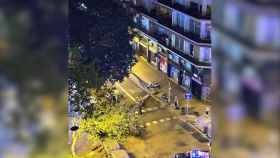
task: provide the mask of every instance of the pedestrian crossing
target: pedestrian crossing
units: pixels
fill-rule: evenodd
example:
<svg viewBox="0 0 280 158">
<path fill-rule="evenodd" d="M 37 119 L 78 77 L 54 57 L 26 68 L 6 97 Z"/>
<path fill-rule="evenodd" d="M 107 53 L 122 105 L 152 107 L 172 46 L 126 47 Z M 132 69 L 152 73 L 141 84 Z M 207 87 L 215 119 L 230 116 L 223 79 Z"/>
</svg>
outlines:
<svg viewBox="0 0 280 158">
<path fill-rule="evenodd" d="M 178 119 L 178 117 L 176 116 L 172 116 L 174 117 L 168 117 L 162 118 L 158 120 L 154 120 L 149 122 L 146 122 L 143 124 L 139 126 L 142 127 L 142 128 L 150 126 L 159 124 L 164 123 L 169 121 Z"/>
<path fill-rule="evenodd" d="M 156 107 L 151 107 L 142 109 L 141 111 L 142 113 L 151 112 L 157 111 L 157 110 L 165 108 L 165 106 L 161 106 L 163 105 Z M 140 111 L 135 111 L 135 114 L 138 114 L 139 112 Z"/>
</svg>

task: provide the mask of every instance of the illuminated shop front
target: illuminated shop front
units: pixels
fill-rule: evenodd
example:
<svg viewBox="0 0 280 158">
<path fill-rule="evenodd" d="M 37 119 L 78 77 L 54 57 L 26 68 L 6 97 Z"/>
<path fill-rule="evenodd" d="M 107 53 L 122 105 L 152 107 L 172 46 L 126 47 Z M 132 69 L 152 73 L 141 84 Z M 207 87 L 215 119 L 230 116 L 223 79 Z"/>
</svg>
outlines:
<svg viewBox="0 0 280 158">
<path fill-rule="evenodd" d="M 155 42 L 151 41 L 149 41 L 148 50 L 147 58 L 149 62 L 155 66 L 157 66 L 157 59 L 158 61 L 157 56 L 157 51 L 158 53 L 157 44 Z"/>
<path fill-rule="evenodd" d="M 169 53 L 168 57 L 170 61 L 168 63 L 168 76 L 174 80 L 175 82 L 179 83 L 179 78 L 180 72 L 179 65 L 178 67 L 179 63 L 180 57 L 176 54 L 172 52 L 170 52 L 170 55 Z"/>
</svg>

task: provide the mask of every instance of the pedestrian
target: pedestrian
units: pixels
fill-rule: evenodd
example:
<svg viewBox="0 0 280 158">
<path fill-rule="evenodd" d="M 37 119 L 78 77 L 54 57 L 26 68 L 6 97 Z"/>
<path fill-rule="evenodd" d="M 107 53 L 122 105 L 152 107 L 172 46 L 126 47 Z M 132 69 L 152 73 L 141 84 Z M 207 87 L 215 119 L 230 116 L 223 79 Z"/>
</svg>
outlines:
<svg viewBox="0 0 280 158">
<path fill-rule="evenodd" d="M 139 114 L 142 115 L 143 114 L 142 111 L 142 107 L 139 103 Z"/>
<path fill-rule="evenodd" d="M 138 107 L 139 105 L 139 114 L 142 115 L 144 113 L 142 112 L 143 106 L 143 100 L 140 101 Z"/>
<path fill-rule="evenodd" d="M 175 109 L 179 109 L 178 97 L 176 95 L 174 101 Z"/>
<path fill-rule="evenodd" d="M 141 115 L 144 113 L 142 112 L 143 106 L 143 98 L 142 100 L 139 96 L 139 98 L 137 98 L 137 101 L 139 113 Z"/>
</svg>

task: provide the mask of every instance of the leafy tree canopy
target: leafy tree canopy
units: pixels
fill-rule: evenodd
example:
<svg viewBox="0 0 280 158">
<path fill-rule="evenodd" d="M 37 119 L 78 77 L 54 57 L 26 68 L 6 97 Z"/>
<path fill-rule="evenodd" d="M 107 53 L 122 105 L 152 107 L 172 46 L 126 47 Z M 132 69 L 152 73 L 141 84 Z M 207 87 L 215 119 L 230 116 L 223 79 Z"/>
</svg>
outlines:
<svg viewBox="0 0 280 158">
<path fill-rule="evenodd" d="M 69 30 L 70 36 L 70 47 L 78 49 L 81 56 L 81 63 L 84 67 L 86 72 L 84 78 L 92 79 L 98 77 L 98 81 L 93 81 L 89 86 L 100 88 L 106 80 L 122 80 L 124 76 L 127 76 L 131 67 L 135 62 L 134 54 L 130 45 L 129 44 L 129 39 L 128 28 L 131 24 L 131 18 L 123 8 L 119 6 L 111 0 L 83 0 L 85 1 L 77 0 L 70 0 L 70 26 Z M 87 9 L 81 9 L 81 6 L 86 6 Z"/>
<path fill-rule="evenodd" d="M 95 140 L 113 139 L 121 142 L 125 140 L 127 136 L 135 134 L 139 131 L 138 121 L 137 117 L 130 106 L 117 102 L 113 99 L 112 94 L 113 88 L 104 85 L 101 89 L 97 90 L 91 90 L 90 93 L 91 99 L 89 107 L 87 107 L 81 110 L 84 114 L 84 118 L 81 120 L 78 132 L 85 132 L 89 133 L 91 140 Z"/>
</svg>

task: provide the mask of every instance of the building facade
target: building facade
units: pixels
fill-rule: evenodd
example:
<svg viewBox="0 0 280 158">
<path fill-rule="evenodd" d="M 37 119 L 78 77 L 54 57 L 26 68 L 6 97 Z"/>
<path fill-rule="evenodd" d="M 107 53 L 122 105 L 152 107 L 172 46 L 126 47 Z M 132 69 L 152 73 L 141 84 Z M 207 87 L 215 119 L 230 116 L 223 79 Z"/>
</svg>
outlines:
<svg viewBox="0 0 280 158">
<path fill-rule="evenodd" d="M 213 87 L 215 95 L 218 99 L 214 111 L 217 115 L 221 111 L 226 114 L 221 116 L 216 120 L 227 120 L 224 122 L 219 122 L 215 138 L 215 151 L 219 150 L 222 152 L 216 152 L 215 157 L 222 158 L 226 155 L 234 155 L 234 157 L 279 157 L 279 148 L 280 144 L 279 137 L 279 126 L 280 92 L 279 88 L 280 80 L 280 5 L 279 1 L 269 0 L 264 1 L 258 0 L 254 1 L 248 0 L 214 0 L 213 5 L 214 9 L 212 18 L 213 28 L 212 37 L 213 51 L 215 51 L 214 57 L 213 74 Z M 262 131 L 262 134 L 257 132 Z"/>
<path fill-rule="evenodd" d="M 216 79 L 220 86 L 218 91 L 223 95 L 222 98 L 229 100 L 240 100 L 244 106 L 246 112 L 253 117 L 262 117 L 262 112 L 276 108 L 279 104 L 280 92 L 278 86 L 280 82 L 279 76 L 280 50 L 280 16 L 279 3 L 276 5 L 270 1 L 262 3 L 255 3 L 244 0 L 226 0 L 222 1 L 214 1 L 213 4 L 218 8 L 225 8 L 223 9 L 216 9 L 213 13 L 213 49 L 216 53 L 214 58 L 215 60 Z"/>
<path fill-rule="evenodd" d="M 132 7 L 134 10 L 134 21 L 135 25 L 133 29 L 136 33 L 132 41 L 134 50 L 136 50 L 138 56 L 142 56 L 151 64 L 168 75 L 170 79 L 171 79 L 185 89 L 192 91 L 193 95 L 200 99 L 207 100 L 210 92 L 211 78 L 211 58 L 212 54 L 211 47 L 211 1 L 207 0 L 143 0 L 132 0 Z"/>
</svg>

